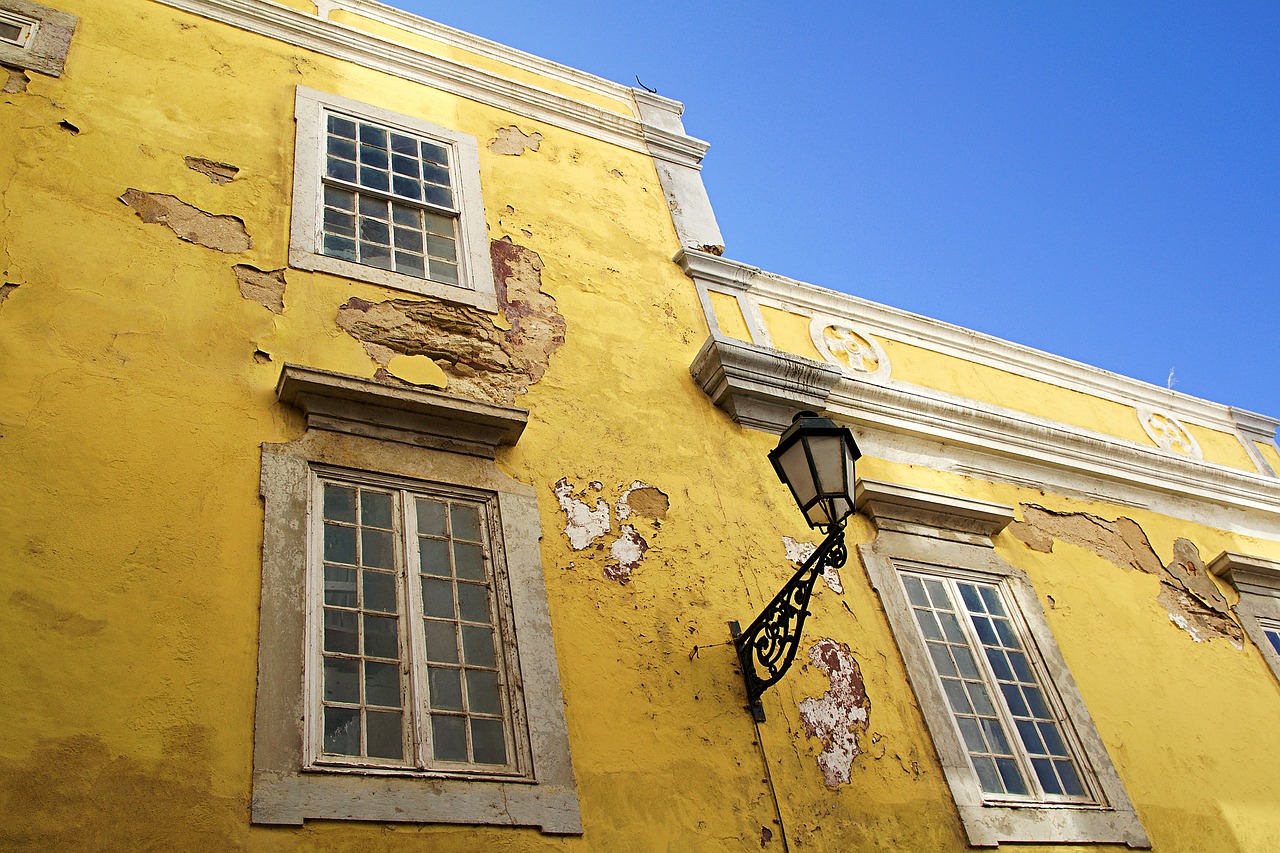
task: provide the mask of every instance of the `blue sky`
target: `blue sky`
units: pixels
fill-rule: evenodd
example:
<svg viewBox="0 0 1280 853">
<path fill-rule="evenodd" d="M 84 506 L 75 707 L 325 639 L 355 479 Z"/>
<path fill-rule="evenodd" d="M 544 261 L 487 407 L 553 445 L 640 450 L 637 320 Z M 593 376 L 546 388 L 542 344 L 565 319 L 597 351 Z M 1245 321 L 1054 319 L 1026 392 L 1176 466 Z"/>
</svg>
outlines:
<svg viewBox="0 0 1280 853">
<path fill-rule="evenodd" d="M 631 4 L 395 1 L 400 8 L 618 82 L 642 83 L 686 104 L 685 128 L 713 145 L 702 171 L 732 259 L 994 335 L 1156 384 L 1185 393 L 1280 418 L 1280 293 L 1280 3 L 1088 2 L 987 2 L 771 3 L 652 2 Z"/>
</svg>

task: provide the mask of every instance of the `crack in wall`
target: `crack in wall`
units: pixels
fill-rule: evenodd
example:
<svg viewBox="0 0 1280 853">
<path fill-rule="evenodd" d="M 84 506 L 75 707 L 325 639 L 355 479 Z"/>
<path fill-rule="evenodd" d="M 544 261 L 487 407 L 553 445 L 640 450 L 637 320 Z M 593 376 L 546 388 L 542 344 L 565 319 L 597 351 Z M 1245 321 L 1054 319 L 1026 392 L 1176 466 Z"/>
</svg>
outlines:
<svg viewBox="0 0 1280 853">
<path fill-rule="evenodd" d="M 1241 630 L 1232 617 L 1228 603 L 1211 578 L 1194 543 L 1181 537 L 1173 541 L 1174 557 L 1167 565 L 1162 563 L 1141 527 L 1127 516 L 1109 520 L 1088 513 L 1052 511 L 1037 505 L 1023 503 L 1021 507 L 1024 520 L 1010 523 L 1008 530 L 1033 550 L 1050 553 L 1055 539 L 1087 550 L 1123 569 L 1131 569 L 1158 576 L 1162 588 L 1157 600 L 1169 613 L 1170 620 L 1197 641 L 1223 637 L 1239 647 L 1243 639 Z"/>
</svg>

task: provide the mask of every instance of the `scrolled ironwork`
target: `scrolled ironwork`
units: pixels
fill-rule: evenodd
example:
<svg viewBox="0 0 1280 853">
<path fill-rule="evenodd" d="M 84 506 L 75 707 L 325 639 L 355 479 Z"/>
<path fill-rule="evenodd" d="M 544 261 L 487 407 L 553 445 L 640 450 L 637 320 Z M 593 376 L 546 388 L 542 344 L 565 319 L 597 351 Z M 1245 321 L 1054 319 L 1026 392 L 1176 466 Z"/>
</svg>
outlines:
<svg viewBox="0 0 1280 853">
<path fill-rule="evenodd" d="M 757 719 L 764 719 L 759 699 L 763 692 L 782 678 L 793 662 L 799 645 L 805 620 L 809 614 L 808 605 L 817 578 L 828 568 L 840 568 L 845 564 L 848 554 L 844 539 L 844 521 L 830 531 L 825 539 L 744 632 L 735 633 L 734 639 L 746 686 L 748 698 Z"/>
</svg>

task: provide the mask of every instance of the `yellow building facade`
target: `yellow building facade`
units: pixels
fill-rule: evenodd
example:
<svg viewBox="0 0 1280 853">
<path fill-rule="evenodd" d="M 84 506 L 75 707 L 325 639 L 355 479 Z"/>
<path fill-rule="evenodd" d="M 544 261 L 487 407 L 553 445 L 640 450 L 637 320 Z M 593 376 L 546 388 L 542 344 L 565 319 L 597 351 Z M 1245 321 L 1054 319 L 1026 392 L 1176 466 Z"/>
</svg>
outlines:
<svg viewBox="0 0 1280 853">
<path fill-rule="evenodd" d="M 1270 851 L 1280 848 L 1280 421 L 1198 399 L 731 261 L 699 174 L 707 144 L 684 134 L 680 105 L 364 0 L 0 0 L 3 126 L 0 138 L 2 554 L 0 848 L 18 850 L 965 850 L 977 846 L 1016 850 Z M 819 411 L 852 431 L 862 451 L 846 561 L 818 579 L 793 668 L 761 698 L 765 721 L 753 721 L 727 623 L 750 623 L 818 544 L 766 457 L 799 410 Z"/>
</svg>

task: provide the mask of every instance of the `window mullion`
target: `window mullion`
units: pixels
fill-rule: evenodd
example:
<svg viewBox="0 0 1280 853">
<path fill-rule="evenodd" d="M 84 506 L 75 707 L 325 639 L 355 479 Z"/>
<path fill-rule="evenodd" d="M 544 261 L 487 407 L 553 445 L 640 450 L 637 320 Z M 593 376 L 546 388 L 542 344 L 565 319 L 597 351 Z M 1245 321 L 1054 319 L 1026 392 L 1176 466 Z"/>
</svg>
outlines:
<svg viewBox="0 0 1280 853">
<path fill-rule="evenodd" d="M 400 569 L 401 583 L 405 601 L 407 654 L 402 662 L 402 672 L 405 677 L 407 695 L 405 701 L 412 738 L 412 750 L 415 765 L 420 768 L 428 767 L 430 735 L 427 717 L 422 711 L 424 691 L 423 676 L 425 669 L 425 640 L 423 628 L 423 617 L 420 594 L 416 594 L 417 567 L 420 563 L 414 495 L 404 490 L 399 492 L 401 499 L 402 546 L 405 557 Z"/>
<path fill-rule="evenodd" d="M 435 205 L 420 199 L 414 199 L 335 178 L 326 174 L 321 177 L 322 185 L 335 187 L 362 195 L 372 197 L 439 214 L 456 218 L 460 217 L 460 210 L 452 208 Z M 323 194 L 320 194 L 319 207 L 323 210 Z"/>
</svg>

